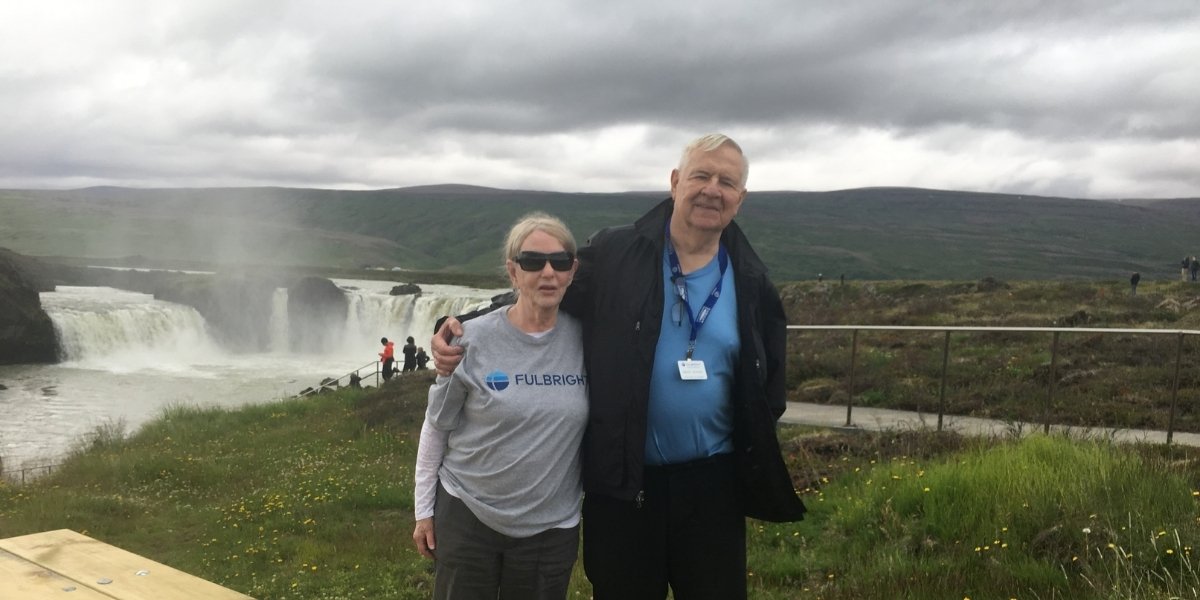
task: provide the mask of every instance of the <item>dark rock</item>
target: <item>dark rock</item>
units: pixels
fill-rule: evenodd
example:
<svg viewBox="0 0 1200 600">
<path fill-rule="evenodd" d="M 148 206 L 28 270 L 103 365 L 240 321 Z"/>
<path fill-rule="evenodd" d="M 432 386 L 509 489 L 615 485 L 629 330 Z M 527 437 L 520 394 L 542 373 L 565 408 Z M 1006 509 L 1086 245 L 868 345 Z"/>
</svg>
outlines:
<svg viewBox="0 0 1200 600">
<path fill-rule="evenodd" d="M 48 291 L 44 282 L 33 273 L 31 266 L 38 262 L 0 247 L 0 364 L 54 363 L 58 360 L 59 347 L 53 323 L 40 304 L 39 291 Z"/>
<path fill-rule="evenodd" d="M 297 352 L 320 353 L 336 347 L 344 335 L 345 326 L 349 303 L 344 292 L 328 279 L 317 277 L 305 277 L 290 287 L 288 291 L 288 308 L 290 341 L 290 349 Z"/>
<path fill-rule="evenodd" d="M 0 385 L 0 391 L 9 389 L 5 386 L 6 385 L 1 384 Z"/>
<path fill-rule="evenodd" d="M 273 279 L 245 274 L 211 276 L 159 278 L 152 293 L 156 298 L 193 307 L 204 317 L 214 338 L 225 348 L 239 352 L 256 352 L 270 350 L 270 325 L 273 306 L 273 295 L 278 285 Z"/>
<path fill-rule="evenodd" d="M 390 292 L 390 295 L 394 296 L 405 295 L 420 295 L 422 292 L 421 288 L 417 285 L 412 283 L 405 283 L 393 287 Z"/>
</svg>

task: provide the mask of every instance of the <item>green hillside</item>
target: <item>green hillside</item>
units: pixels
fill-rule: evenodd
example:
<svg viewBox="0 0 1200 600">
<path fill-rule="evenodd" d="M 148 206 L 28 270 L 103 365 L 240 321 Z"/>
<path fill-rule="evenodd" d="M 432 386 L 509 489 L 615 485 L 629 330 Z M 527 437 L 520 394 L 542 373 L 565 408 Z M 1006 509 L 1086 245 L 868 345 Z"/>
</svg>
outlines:
<svg viewBox="0 0 1200 600">
<path fill-rule="evenodd" d="M 530 210 L 543 210 L 562 217 L 581 240 L 601 227 L 629 222 L 667 195 L 663 193 L 575 194 L 502 190 L 456 185 L 369 191 L 270 188 L 186 189 L 93 188 L 67 191 L 0 190 L 0 236 L 5 246 L 23 254 L 101 260 L 137 260 L 151 264 L 225 265 L 234 264 L 355 268 L 373 266 L 479 273 L 495 272 L 502 235 L 512 221 Z M 1063 278 L 1121 279 L 1138 270 L 1146 280 L 1175 278 L 1181 256 L 1200 253 L 1200 199 L 1116 202 L 899 188 L 871 188 L 826 192 L 751 192 L 738 219 L 779 281 L 845 276 L 852 279 L 1040 279 Z"/>
</svg>

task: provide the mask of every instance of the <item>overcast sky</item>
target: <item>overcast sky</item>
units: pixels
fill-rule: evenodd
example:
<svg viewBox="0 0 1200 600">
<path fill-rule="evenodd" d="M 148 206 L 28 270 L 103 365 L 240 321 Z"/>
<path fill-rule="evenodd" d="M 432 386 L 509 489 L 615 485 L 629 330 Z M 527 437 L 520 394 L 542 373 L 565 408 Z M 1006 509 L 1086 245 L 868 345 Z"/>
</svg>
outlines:
<svg viewBox="0 0 1200 600">
<path fill-rule="evenodd" d="M 374 189 L 445 183 L 573 192 L 665 190 L 683 144 L 704 132 L 723 131 L 741 142 L 751 162 L 750 190 L 827 190 L 871 186 L 907 186 L 1096 198 L 1200 196 L 1200 0 L 945 0 L 744 0 L 740 2 L 701 0 L 379 0 L 274 2 L 242 0 L 13 0 L 0 3 L 0 188 L 70 188 L 97 185 L 168 187 L 268 185 L 353 189 Z"/>
</svg>

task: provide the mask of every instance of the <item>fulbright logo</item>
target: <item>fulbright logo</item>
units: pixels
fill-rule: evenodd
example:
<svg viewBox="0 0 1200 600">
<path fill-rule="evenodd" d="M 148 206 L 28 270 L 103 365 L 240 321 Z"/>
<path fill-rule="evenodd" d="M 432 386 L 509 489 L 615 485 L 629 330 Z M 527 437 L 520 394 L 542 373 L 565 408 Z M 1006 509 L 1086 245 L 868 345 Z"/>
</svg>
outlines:
<svg viewBox="0 0 1200 600">
<path fill-rule="evenodd" d="M 524 373 L 517 373 L 512 376 L 496 369 L 485 376 L 485 383 L 488 388 L 497 392 L 502 391 L 511 385 L 518 386 L 587 386 L 587 376 L 583 374 Z"/>
<path fill-rule="evenodd" d="M 501 391 L 507 388 L 510 382 L 507 374 L 500 371 L 494 371 L 486 374 L 485 381 L 487 387 L 495 391 Z"/>
</svg>

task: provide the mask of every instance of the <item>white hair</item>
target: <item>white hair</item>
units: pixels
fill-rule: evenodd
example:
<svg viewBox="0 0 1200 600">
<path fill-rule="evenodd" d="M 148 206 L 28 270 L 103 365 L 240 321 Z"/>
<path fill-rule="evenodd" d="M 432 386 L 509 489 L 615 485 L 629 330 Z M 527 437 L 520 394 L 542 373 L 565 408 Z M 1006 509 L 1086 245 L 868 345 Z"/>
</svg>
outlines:
<svg viewBox="0 0 1200 600">
<path fill-rule="evenodd" d="M 691 154 L 695 151 L 711 152 L 724 145 L 728 145 L 738 152 L 742 159 L 743 164 L 741 185 L 744 190 L 748 179 L 749 163 L 740 145 L 731 138 L 721 133 L 710 133 L 697 138 L 686 145 L 683 150 L 678 167 L 679 171 L 683 171 Z"/>
</svg>

